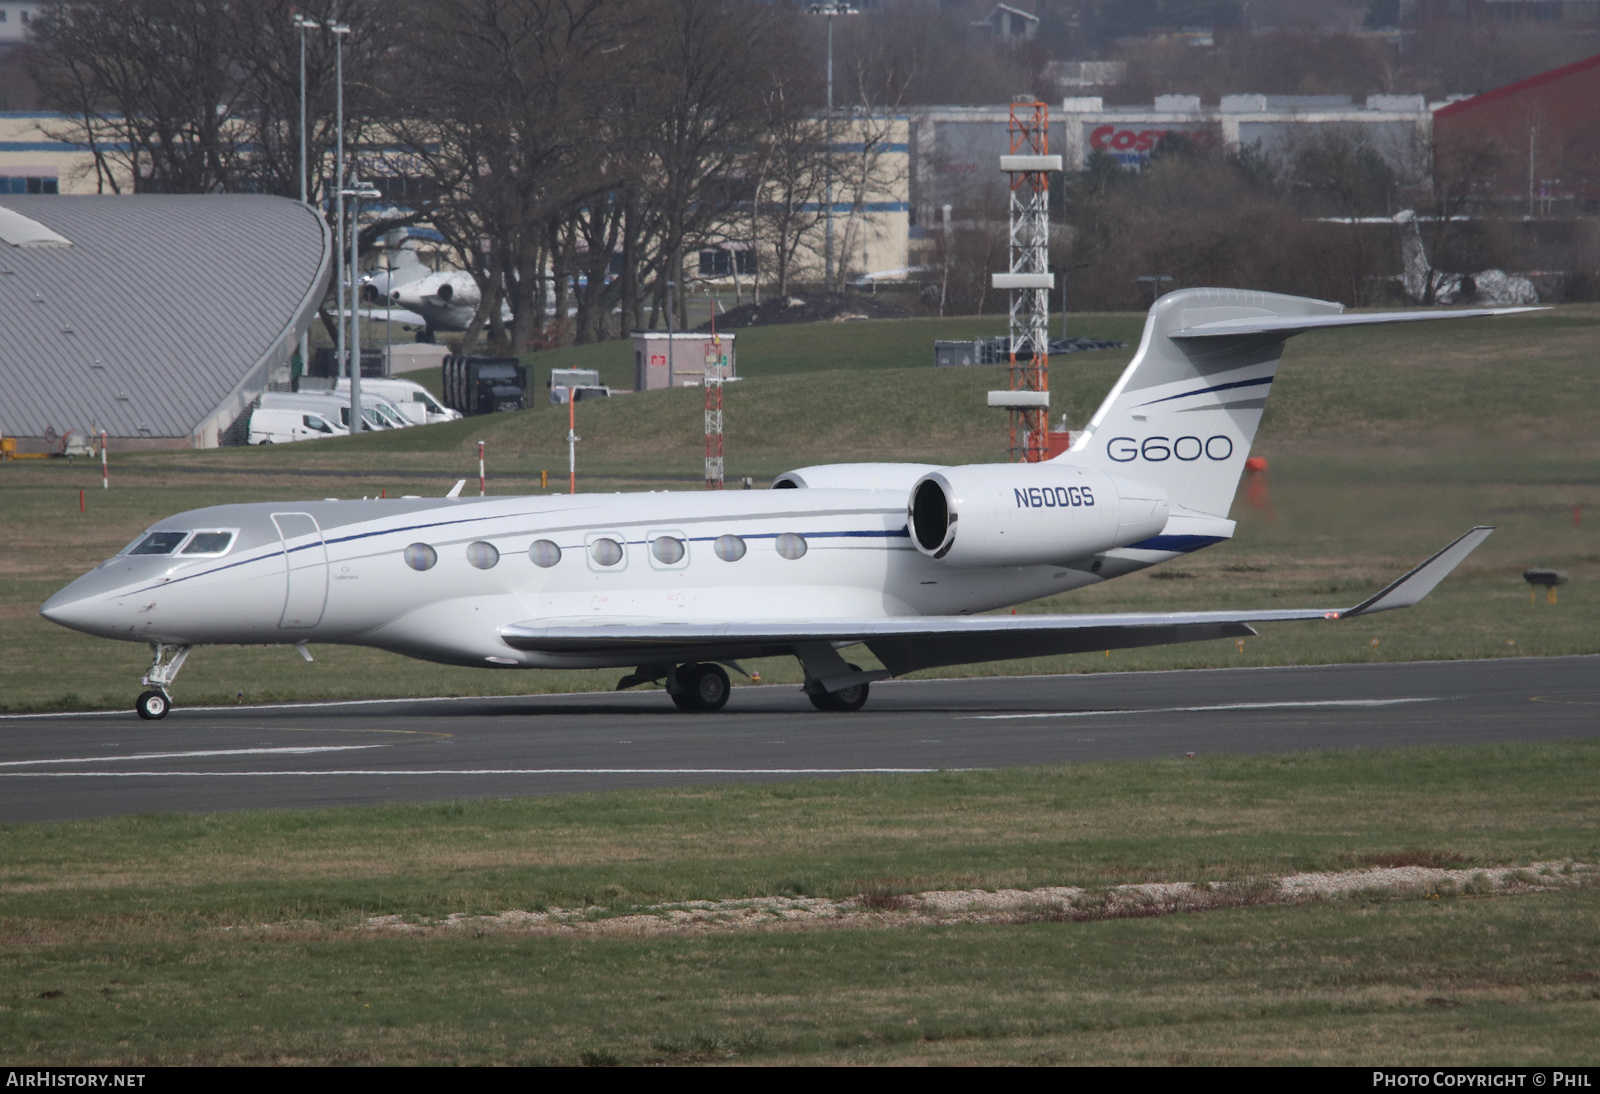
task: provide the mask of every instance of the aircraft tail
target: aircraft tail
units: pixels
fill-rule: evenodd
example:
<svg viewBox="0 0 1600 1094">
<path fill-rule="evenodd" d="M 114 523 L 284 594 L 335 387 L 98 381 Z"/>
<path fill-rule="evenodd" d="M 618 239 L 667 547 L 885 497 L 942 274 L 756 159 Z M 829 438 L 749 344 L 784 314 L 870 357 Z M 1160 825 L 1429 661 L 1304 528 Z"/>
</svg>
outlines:
<svg viewBox="0 0 1600 1094">
<path fill-rule="evenodd" d="M 1150 309 L 1138 351 L 1070 451 L 1057 458 L 1161 485 L 1173 510 L 1226 518 L 1264 410 L 1286 339 L 1310 329 L 1487 316 L 1537 309 L 1517 308 L 1344 314 L 1339 303 L 1247 290 L 1199 288 L 1176 291 L 1160 298 Z"/>
</svg>

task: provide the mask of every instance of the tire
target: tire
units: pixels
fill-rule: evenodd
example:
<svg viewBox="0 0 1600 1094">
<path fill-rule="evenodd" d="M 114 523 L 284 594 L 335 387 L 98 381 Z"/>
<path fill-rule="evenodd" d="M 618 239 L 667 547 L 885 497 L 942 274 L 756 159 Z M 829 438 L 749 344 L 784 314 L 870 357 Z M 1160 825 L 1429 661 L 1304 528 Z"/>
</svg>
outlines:
<svg viewBox="0 0 1600 1094">
<path fill-rule="evenodd" d="M 701 663 L 682 666 L 676 672 L 676 687 L 672 693 L 673 700 L 680 710 L 688 712 L 712 713 L 720 710 L 725 706 L 731 692 L 731 685 L 727 674 L 719 664 Z"/>
<path fill-rule="evenodd" d="M 870 682 L 864 682 L 831 693 L 809 694 L 809 698 L 816 709 L 827 712 L 858 712 L 865 704 L 869 696 Z M 848 664 L 851 670 L 857 672 L 862 671 L 858 665 Z"/>
<path fill-rule="evenodd" d="M 148 720 L 158 720 L 164 718 L 170 709 L 170 701 L 164 693 L 158 690 L 149 690 L 140 694 L 136 702 L 136 711 L 141 719 Z"/>
</svg>

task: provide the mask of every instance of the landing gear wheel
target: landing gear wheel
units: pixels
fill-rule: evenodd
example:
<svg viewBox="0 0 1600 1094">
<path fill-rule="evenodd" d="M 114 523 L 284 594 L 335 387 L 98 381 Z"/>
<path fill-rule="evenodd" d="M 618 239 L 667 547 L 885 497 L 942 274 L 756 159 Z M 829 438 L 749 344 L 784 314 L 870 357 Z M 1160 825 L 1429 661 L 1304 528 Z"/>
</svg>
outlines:
<svg viewBox="0 0 1600 1094">
<path fill-rule="evenodd" d="M 867 702 L 869 691 L 869 683 L 864 682 L 829 693 L 817 693 L 808 695 L 814 707 L 820 711 L 831 712 L 852 712 L 860 710 Z M 850 664 L 847 666 L 856 673 L 862 671 L 858 665 Z"/>
<path fill-rule="evenodd" d="M 141 719 L 148 720 L 158 720 L 164 718 L 170 709 L 170 701 L 164 693 L 158 690 L 148 690 L 139 695 L 136 701 L 136 711 Z"/>
<path fill-rule="evenodd" d="M 709 713 L 719 711 L 727 702 L 731 689 L 729 677 L 719 664 L 701 663 L 681 666 L 675 672 L 675 685 L 670 694 L 676 706 L 682 711 Z"/>
</svg>

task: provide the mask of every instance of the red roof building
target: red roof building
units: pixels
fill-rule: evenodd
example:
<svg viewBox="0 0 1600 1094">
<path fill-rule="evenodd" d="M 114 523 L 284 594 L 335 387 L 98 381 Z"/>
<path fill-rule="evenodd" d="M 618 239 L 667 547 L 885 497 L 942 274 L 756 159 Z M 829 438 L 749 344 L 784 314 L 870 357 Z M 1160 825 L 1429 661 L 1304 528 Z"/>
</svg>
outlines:
<svg viewBox="0 0 1600 1094">
<path fill-rule="evenodd" d="M 1500 196 L 1526 198 L 1531 212 L 1576 199 L 1584 204 L 1600 201 L 1600 59 L 1600 54 L 1440 108 L 1433 115 L 1433 134 L 1436 168 L 1441 157 L 1477 148 L 1493 147 L 1497 161 L 1493 184 Z"/>
</svg>

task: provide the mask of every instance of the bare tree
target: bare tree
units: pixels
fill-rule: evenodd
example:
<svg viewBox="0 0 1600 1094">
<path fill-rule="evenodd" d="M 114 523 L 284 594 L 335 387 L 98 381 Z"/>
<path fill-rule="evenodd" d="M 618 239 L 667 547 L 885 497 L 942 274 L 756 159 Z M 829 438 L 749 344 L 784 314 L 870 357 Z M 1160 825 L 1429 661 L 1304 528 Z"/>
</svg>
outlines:
<svg viewBox="0 0 1600 1094">
<path fill-rule="evenodd" d="M 632 136 L 637 143 L 633 167 L 643 224 L 640 238 L 653 235 L 660 262 L 653 263 L 655 277 L 652 325 L 664 304 L 668 279 L 682 283 L 686 253 L 722 234 L 738 206 L 749 199 L 746 182 L 748 161 L 763 123 L 763 98 L 774 59 L 783 55 L 783 30 L 795 16 L 786 10 L 719 0 L 653 0 L 649 28 L 638 63 L 649 92 L 640 106 Z M 679 324 L 686 323 L 686 293 L 679 291 L 673 298 Z"/>
<path fill-rule="evenodd" d="M 444 0 L 418 9 L 407 51 L 414 91 L 398 129 L 410 151 L 424 161 L 441 185 L 441 212 L 436 222 L 463 264 L 481 279 L 481 317 L 494 327 L 503 297 L 512 314 L 509 348 L 516 353 L 543 344 L 548 268 L 555 264 L 557 315 L 563 315 L 571 247 L 564 248 L 561 221 L 584 197 L 601 191 L 616 177 L 616 160 L 607 153 L 607 118 L 614 100 L 613 55 L 624 48 L 641 8 L 628 0 Z"/>
<path fill-rule="evenodd" d="M 66 0 L 46 7 L 33 23 L 33 66 L 44 104 L 66 116 L 52 134 L 91 148 L 100 189 L 115 192 L 261 192 L 299 196 L 299 45 L 291 14 L 298 9 L 321 23 L 344 22 L 352 28 L 344 43 L 348 142 L 359 144 L 368 125 L 384 118 L 381 71 L 396 15 L 392 7 L 369 0 L 315 0 L 298 6 L 286 0 L 250 0 L 222 5 L 199 0 Z M 310 161 L 313 166 L 313 197 L 326 197 L 328 179 L 322 170 L 333 144 L 334 48 L 330 35 L 311 31 L 307 38 Z"/>
<path fill-rule="evenodd" d="M 756 177 L 753 193 L 751 237 L 770 246 L 774 262 L 777 292 L 787 297 L 796 256 L 806 238 L 826 216 L 823 206 L 830 150 L 827 146 L 825 123 L 799 101 L 783 83 L 775 81 L 765 97 L 766 129 L 757 139 L 753 167 Z"/>
</svg>

